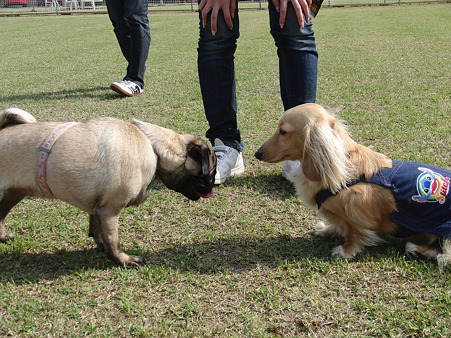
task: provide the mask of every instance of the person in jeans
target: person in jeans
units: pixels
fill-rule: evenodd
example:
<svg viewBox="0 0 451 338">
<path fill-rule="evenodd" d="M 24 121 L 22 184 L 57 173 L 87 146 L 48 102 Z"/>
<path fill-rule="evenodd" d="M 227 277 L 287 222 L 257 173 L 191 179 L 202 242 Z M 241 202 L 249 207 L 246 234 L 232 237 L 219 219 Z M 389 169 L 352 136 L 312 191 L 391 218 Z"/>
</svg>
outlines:
<svg viewBox="0 0 451 338">
<path fill-rule="evenodd" d="M 122 81 L 112 83 L 110 87 L 113 91 L 129 97 L 143 93 L 144 89 L 144 76 L 146 68 L 146 62 L 150 47 L 151 38 L 148 17 L 148 0 L 106 0 L 107 10 L 114 29 L 116 37 L 123 55 L 128 63 L 126 74 Z"/>
<path fill-rule="evenodd" d="M 237 4 L 237 0 L 199 0 L 200 35 L 198 43 L 198 68 L 199 80 L 204 108 L 209 127 L 206 136 L 212 144 L 218 160 L 217 165 L 216 184 L 224 183 L 227 178 L 244 172 L 244 164 L 242 155 L 243 145 L 237 123 L 237 106 L 234 61 L 234 55 L 239 34 L 239 20 Z M 285 110 L 304 103 L 315 102 L 316 97 L 318 55 L 309 10 L 312 0 L 269 0 L 269 11 L 270 31 L 275 43 L 279 60 L 279 75 L 281 98 Z M 290 170 L 293 163 L 288 161 L 284 164 L 283 173 Z"/>
</svg>

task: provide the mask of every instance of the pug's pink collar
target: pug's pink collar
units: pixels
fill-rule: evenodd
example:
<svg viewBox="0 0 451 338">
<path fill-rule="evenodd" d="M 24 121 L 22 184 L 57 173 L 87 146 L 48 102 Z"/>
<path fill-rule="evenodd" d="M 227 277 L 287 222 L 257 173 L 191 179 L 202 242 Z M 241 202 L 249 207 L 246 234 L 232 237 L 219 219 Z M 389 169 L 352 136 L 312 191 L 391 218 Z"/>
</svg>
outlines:
<svg viewBox="0 0 451 338">
<path fill-rule="evenodd" d="M 66 122 L 54 129 L 42 144 L 39 149 L 40 150 L 37 168 L 37 176 L 39 188 L 46 197 L 50 198 L 54 197 L 47 183 L 46 176 L 47 162 L 51 149 L 56 141 L 66 130 L 75 125 L 81 122 Z"/>
</svg>

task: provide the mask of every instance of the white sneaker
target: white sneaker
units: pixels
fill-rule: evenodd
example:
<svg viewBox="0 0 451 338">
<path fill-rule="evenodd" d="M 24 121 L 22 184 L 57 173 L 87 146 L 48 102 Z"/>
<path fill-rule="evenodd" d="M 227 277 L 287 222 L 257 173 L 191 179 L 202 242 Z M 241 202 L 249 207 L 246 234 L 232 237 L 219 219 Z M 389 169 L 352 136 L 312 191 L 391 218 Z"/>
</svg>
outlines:
<svg viewBox="0 0 451 338">
<path fill-rule="evenodd" d="M 217 164 L 215 180 L 215 184 L 223 184 L 228 177 L 238 175 L 244 172 L 244 164 L 242 154 L 233 148 L 225 145 L 220 139 L 215 139 L 213 149 L 216 155 L 217 159 Z"/>
<path fill-rule="evenodd" d="M 301 163 L 300 161 L 295 161 L 287 160 L 282 162 L 282 175 L 284 178 L 288 178 L 288 175 L 295 170 L 300 167 Z"/>
<path fill-rule="evenodd" d="M 116 92 L 124 95 L 130 97 L 141 94 L 144 92 L 143 88 L 139 85 L 131 81 L 125 80 L 118 82 L 113 82 L 110 87 L 112 90 Z"/>
</svg>

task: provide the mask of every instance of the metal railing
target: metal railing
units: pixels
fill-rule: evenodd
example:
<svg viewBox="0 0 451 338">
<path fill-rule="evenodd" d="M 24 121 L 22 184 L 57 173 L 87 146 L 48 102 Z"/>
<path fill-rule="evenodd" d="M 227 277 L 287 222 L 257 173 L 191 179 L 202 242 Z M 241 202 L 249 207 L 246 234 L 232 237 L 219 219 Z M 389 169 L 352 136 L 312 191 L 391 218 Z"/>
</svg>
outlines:
<svg viewBox="0 0 451 338">
<path fill-rule="evenodd" d="M 0 0 L 0 15 L 12 15 L 53 14 L 92 13 L 102 13 L 106 12 L 106 7 L 105 0 Z M 405 3 L 444 2 L 449 2 L 450 0 L 324 0 L 323 7 L 336 7 L 347 6 L 370 5 L 401 4 Z M 172 10 L 187 11 L 197 11 L 197 0 L 149 0 L 149 11 L 156 11 L 162 10 L 167 11 Z M 252 9 L 265 9 L 267 6 L 267 0 L 250 0 L 240 1 L 239 8 L 243 9 L 247 8 Z"/>
</svg>

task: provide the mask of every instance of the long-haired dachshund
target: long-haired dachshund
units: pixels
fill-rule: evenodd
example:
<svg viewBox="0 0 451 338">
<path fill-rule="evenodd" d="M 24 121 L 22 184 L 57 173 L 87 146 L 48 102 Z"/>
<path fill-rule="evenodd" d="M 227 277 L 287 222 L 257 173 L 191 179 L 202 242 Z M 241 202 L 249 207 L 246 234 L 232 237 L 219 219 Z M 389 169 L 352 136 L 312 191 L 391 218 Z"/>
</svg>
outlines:
<svg viewBox="0 0 451 338">
<path fill-rule="evenodd" d="M 263 161 L 273 163 L 289 160 L 301 160 L 301 167 L 289 175 L 303 204 L 311 209 L 318 210 L 318 216 L 326 221 L 326 224 L 320 221 L 315 228 L 315 233 L 323 236 L 336 235 L 344 236 L 345 243 L 333 249 L 332 256 L 339 258 L 351 258 L 363 250 L 365 246 L 373 246 L 383 241 L 382 237 L 387 234 L 407 238 L 406 254 L 410 256 L 420 256 L 437 259 L 440 267 L 451 261 L 451 195 L 450 190 L 451 170 L 416 162 L 393 161 L 383 154 L 374 151 L 352 140 L 341 122 L 320 105 L 311 103 L 298 106 L 285 112 L 281 118 L 276 133 L 265 142 L 255 154 L 257 158 Z"/>
</svg>

